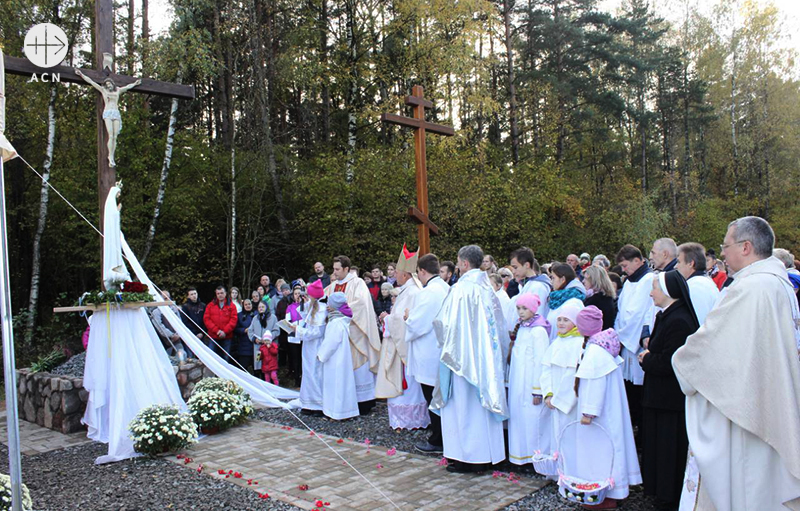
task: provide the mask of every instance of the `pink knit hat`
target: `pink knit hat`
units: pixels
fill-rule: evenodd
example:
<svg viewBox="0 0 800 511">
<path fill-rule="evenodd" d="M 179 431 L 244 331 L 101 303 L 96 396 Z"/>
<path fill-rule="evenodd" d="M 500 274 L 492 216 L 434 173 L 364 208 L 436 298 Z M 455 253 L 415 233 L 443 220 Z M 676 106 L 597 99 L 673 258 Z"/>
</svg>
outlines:
<svg viewBox="0 0 800 511">
<path fill-rule="evenodd" d="M 583 308 L 578 306 L 570 305 L 565 305 L 560 308 L 558 313 L 558 317 L 563 317 L 569 319 L 572 323 L 577 325 L 577 317 L 579 313 Z"/>
<path fill-rule="evenodd" d="M 595 344 L 606 350 L 612 357 L 616 357 L 619 355 L 621 348 L 620 341 L 618 335 L 613 328 L 609 328 L 590 337 L 586 344 Z"/>
<path fill-rule="evenodd" d="M 603 322 L 603 314 L 597 307 L 592 305 L 585 308 L 578 313 L 575 323 L 580 334 L 586 336 L 592 336 L 598 333 L 602 330 Z"/>
<path fill-rule="evenodd" d="M 324 296 L 324 292 L 321 278 L 308 285 L 306 290 L 309 296 L 318 300 Z"/>
<path fill-rule="evenodd" d="M 528 309 L 535 315 L 541 304 L 541 300 L 536 294 L 530 293 L 526 293 L 521 295 L 520 295 L 516 302 L 517 306 L 522 306 Z"/>
</svg>

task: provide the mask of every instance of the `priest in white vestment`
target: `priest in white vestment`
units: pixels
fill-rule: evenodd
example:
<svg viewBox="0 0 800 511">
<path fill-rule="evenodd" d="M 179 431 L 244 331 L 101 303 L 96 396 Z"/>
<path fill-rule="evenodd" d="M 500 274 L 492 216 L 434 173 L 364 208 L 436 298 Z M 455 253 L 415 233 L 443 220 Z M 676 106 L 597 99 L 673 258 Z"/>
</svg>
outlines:
<svg viewBox="0 0 800 511">
<path fill-rule="evenodd" d="M 396 282 L 400 286 L 397 290 L 398 294 L 389 314 L 383 314 L 384 328 L 384 335 L 381 347 L 381 358 L 376 380 L 376 398 L 387 398 L 390 427 L 394 429 L 417 429 L 427 427 L 430 422 L 427 409 L 427 404 L 420 385 L 408 372 L 408 346 L 406 342 L 406 328 L 404 319 L 416 305 L 416 298 L 420 291 L 421 286 L 414 274 L 417 268 L 418 252 L 410 253 L 404 245 L 396 266 L 395 273 Z"/>
<path fill-rule="evenodd" d="M 358 276 L 350 272 L 351 263 L 349 258 L 345 256 L 334 257 L 333 266 L 333 282 L 325 290 L 326 296 L 330 296 L 333 292 L 342 292 L 346 295 L 348 304 L 353 314 L 350 324 L 350 338 L 352 353 L 352 365 L 354 369 L 356 390 L 360 410 L 362 414 L 367 414 L 375 405 L 375 375 L 379 361 L 381 345 L 372 298 L 365 282 Z"/>
<path fill-rule="evenodd" d="M 744 217 L 730 223 L 721 248 L 734 279 L 723 299 L 708 315 L 704 324 L 673 356 L 672 364 L 681 387 L 686 396 L 686 419 L 690 450 L 699 470 L 699 481 L 687 480 L 681 509 L 732 511 L 800 509 L 800 366 L 797 359 L 796 340 L 800 320 L 797 301 L 783 264 L 772 255 L 774 235 L 767 221 L 757 217 Z"/>
<path fill-rule="evenodd" d="M 678 262 L 675 267 L 687 281 L 690 296 L 699 324 L 703 324 L 707 315 L 716 305 L 720 296 L 719 290 L 714 282 L 706 273 L 706 263 L 705 248 L 697 243 L 690 242 L 678 246 Z"/>
<path fill-rule="evenodd" d="M 483 258 L 483 252 L 476 244 L 460 248 L 458 255 L 458 265 L 462 276 L 451 289 L 433 323 L 441 350 L 439 378 L 430 408 L 441 415 L 444 457 L 452 461 L 446 469 L 452 472 L 479 472 L 505 459 L 503 420 L 508 419 L 508 409 L 504 384 L 503 346 L 508 334 L 503 328 L 505 321 L 502 310 L 485 273 L 479 269 Z"/>
<path fill-rule="evenodd" d="M 417 295 L 415 305 L 406 318 L 406 341 L 408 345 L 408 359 L 407 374 L 412 376 L 420 385 L 427 404 L 430 405 L 438 376 L 440 351 L 433 325 L 435 319 L 451 287 L 440 276 L 440 267 L 438 258 L 433 254 L 427 254 L 418 259 L 418 276 L 424 287 Z M 442 452 L 443 446 L 442 442 L 441 421 L 438 414 L 429 412 L 429 435 L 427 441 L 416 444 L 415 448 L 423 452 Z"/>
</svg>

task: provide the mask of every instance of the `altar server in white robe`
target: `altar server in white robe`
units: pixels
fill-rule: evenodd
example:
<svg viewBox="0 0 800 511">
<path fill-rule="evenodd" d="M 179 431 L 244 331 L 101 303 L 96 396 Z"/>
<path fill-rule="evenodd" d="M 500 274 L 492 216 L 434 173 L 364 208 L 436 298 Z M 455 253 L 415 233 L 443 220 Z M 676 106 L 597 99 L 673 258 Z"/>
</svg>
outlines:
<svg viewBox="0 0 800 511">
<path fill-rule="evenodd" d="M 433 254 L 426 254 L 419 258 L 417 274 L 424 287 L 417 295 L 415 307 L 409 313 L 406 319 L 406 339 L 408 346 L 408 358 L 407 375 L 411 375 L 420 385 L 427 404 L 430 405 L 438 375 L 439 367 L 440 350 L 432 324 L 451 288 L 439 275 L 440 267 L 438 257 Z M 415 445 L 415 449 L 425 452 L 442 452 L 443 447 L 440 416 L 436 413 L 428 412 L 430 421 L 428 440 Z"/>
<path fill-rule="evenodd" d="M 522 247 L 510 253 L 510 264 L 514 278 L 519 282 L 519 293 L 510 299 L 510 303 L 504 309 L 508 325 L 514 325 L 517 319 L 516 302 L 522 294 L 531 293 L 538 296 L 541 303 L 538 314 L 547 319 L 549 313 L 548 298 L 552 288 L 550 280 L 546 275 L 540 274 L 540 268 L 532 250 L 526 247 Z"/>
<path fill-rule="evenodd" d="M 396 290 L 398 294 L 388 315 L 382 314 L 384 325 L 384 335 L 381 347 L 381 357 L 377 374 L 375 391 L 376 397 L 387 399 L 390 426 L 394 429 L 414 429 L 427 427 L 430 421 L 428 415 L 426 402 L 420 384 L 406 371 L 408 360 L 408 346 L 406 342 L 406 328 L 404 318 L 415 306 L 421 286 L 414 276 L 417 266 L 418 252 L 410 253 L 404 245 L 395 268 L 396 283 L 400 286 Z"/>
<path fill-rule="evenodd" d="M 349 346 L 349 329 L 352 316 L 352 312 L 347 303 L 345 293 L 335 292 L 328 297 L 327 305 L 328 317 L 323 341 L 319 347 L 317 356 L 322 366 L 322 378 L 323 412 L 326 416 L 336 420 L 341 420 L 360 415 L 355 388 L 355 380 L 352 365 L 352 356 Z"/>
<path fill-rule="evenodd" d="M 681 509 L 729 511 L 800 509 L 800 366 L 797 359 L 796 341 L 800 322 L 797 301 L 783 264 L 771 254 L 774 247 L 774 234 L 768 223 L 759 217 L 744 217 L 730 223 L 722 247 L 726 262 L 733 273 L 733 281 L 720 303 L 708 315 L 705 322 L 672 357 L 672 364 L 682 390 L 686 395 L 686 422 L 690 448 L 699 471 L 699 480 L 685 487 Z"/>
<path fill-rule="evenodd" d="M 375 406 L 375 377 L 380 356 L 381 344 L 374 309 L 372 297 L 364 281 L 356 275 L 350 272 L 351 261 L 347 256 L 336 256 L 333 261 L 333 281 L 325 290 L 326 296 L 330 296 L 333 292 L 344 292 L 353 315 L 350 325 L 350 339 L 352 354 L 352 363 L 355 373 L 356 391 L 361 414 L 367 414 Z"/>
<path fill-rule="evenodd" d="M 614 326 L 622 345 L 620 355 L 623 360 L 622 372 L 625 385 L 632 424 L 640 431 L 641 429 L 644 373 L 638 361 L 638 355 L 643 349 L 643 341 L 649 337 L 655 317 L 656 309 L 650 294 L 655 273 L 651 271 L 638 248 L 632 245 L 624 245 L 618 253 L 616 259 L 627 276 L 619 295 L 617 304 L 618 312 Z"/>
<path fill-rule="evenodd" d="M 540 383 L 543 366 L 543 358 L 550 344 L 549 340 L 551 327 L 545 318 L 537 314 L 540 304 L 539 296 L 527 292 L 517 299 L 518 321 L 511 332 L 508 398 L 509 417 L 508 424 L 508 439 L 509 461 L 517 465 L 526 465 L 532 463 L 534 453 L 539 452 L 549 453 L 551 449 L 551 410 L 544 405 L 544 394 Z"/>
<path fill-rule="evenodd" d="M 630 485 L 640 485 L 642 481 L 621 370 L 622 360 L 619 356 L 621 342 L 613 329 L 602 330 L 602 312 L 594 306 L 588 306 L 577 315 L 578 331 L 588 339 L 576 375 L 578 384 L 576 390 L 578 397 L 577 406 L 581 424 L 576 425 L 574 455 L 571 446 L 561 445 L 566 474 L 590 481 L 604 481 L 610 476 L 615 484 L 605 498 L 616 500 L 627 498 Z M 606 502 L 604 508 L 614 508 L 614 502 Z M 613 470 L 611 452 L 613 448 Z M 592 426 L 593 423 L 603 429 Z"/>
<path fill-rule="evenodd" d="M 675 267 L 686 280 L 694 310 L 700 325 L 704 323 L 706 316 L 717 304 L 720 295 L 719 290 L 713 280 L 706 275 L 706 265 L 705 248 L 698 243 L 689 242 L 678 246 L 678 261 Z"/>
<path fill-rule="evenodd" d="M 486 274 L 479 269 L 483 258 L 483 251 L 476 244 L 460 248 L 458 255 L 458 265 L 462 276 L 451 289 L 434 323 L 434 327 L 441 350 L 439 378 L 431 406 L 432 411 L 440 413 L 442 424 L 444 455 L 451 462 L 446 469 L 452 472 L 480 472 L 505 459 L 503 421 L 509 417 L 503 377 L 503 345 L 508 333 L 502 330 L 505 322 L 499 302 L 488 282 Z"/>
<path fill-rule="evenodd" d="M 584 338 L 578 331 L 576 324 L 578 314 L 583 307 L 566 306 L 561 308 L 557 320 L 557 337 L 549 346 L 542 360 L 542 371 L 540 383 L 545 400 L 545 404 L 551 411 L 551 441 L 550 452 L 556 451 L 556 439 L 564 427 L 577 419 L 577 397 L 575 393 L 575 376 L 578 363 L 583 348 Z M 566 430 L 565 434 L 574 436 L 574 428 Z"/>
<path fill-rule="evenodd" d="M 322 405 L 322 372 L 320 363 L 317 355 L 320 344 L 324 337 L 327 315 L 327 309 L 325 304 L 318 301 L 325 296 L 321 280 L 316 280 L 307 287 L 307 292 L 311 300 L 307 308 L 307 315 L 296 325 L 296 338 L 302 342 L 302 377 L 300 392 L 300 402 L 303 414 L 321 415 Z"/>
</svg>

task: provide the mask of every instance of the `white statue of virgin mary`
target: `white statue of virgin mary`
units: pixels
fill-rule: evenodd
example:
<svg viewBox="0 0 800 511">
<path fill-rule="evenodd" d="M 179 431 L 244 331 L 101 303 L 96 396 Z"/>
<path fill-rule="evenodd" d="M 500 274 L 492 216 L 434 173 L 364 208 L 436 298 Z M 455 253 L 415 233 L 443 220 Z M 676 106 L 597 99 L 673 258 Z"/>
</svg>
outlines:
<svg viewBox="0 0 800 511">
<path fill-rule="evenodd" d="M 130 276 L 124 261 L 122 251 L 122 235 L 120 223 L 120 214 L 121 204 L 117 204 L 117 199 L 120 195 L 122 185 L 119 183 L 110 189 L 105 203 L 103 229 L 104 236 L 103 247 L 103 281 L 106 289 L 118 288 L 122 282 L 130 280 Z"/>
</svg>

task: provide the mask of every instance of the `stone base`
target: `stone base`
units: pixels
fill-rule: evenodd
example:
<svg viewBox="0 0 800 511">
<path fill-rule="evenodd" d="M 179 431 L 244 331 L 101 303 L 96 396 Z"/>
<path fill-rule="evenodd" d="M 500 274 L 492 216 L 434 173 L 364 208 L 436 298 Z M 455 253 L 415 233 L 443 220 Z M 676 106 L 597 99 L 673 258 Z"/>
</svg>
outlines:
<svg viewBox="0 0 800 511">
<path fill-rule="evenodd" d="M 42 372 L 34 373 L 29 368 L 17 369 L 18 405 L 20 418 L 43 427 L 67 434 L 87 429 L 81 422 L 90 393 L 83 388 L 83 378 L 56 375 Z M 201 379 L 215 375 L 198 360 L 187 360 L 173 367 L 182 397 L 187 401 L 195 386 Z"/>
</svg>

